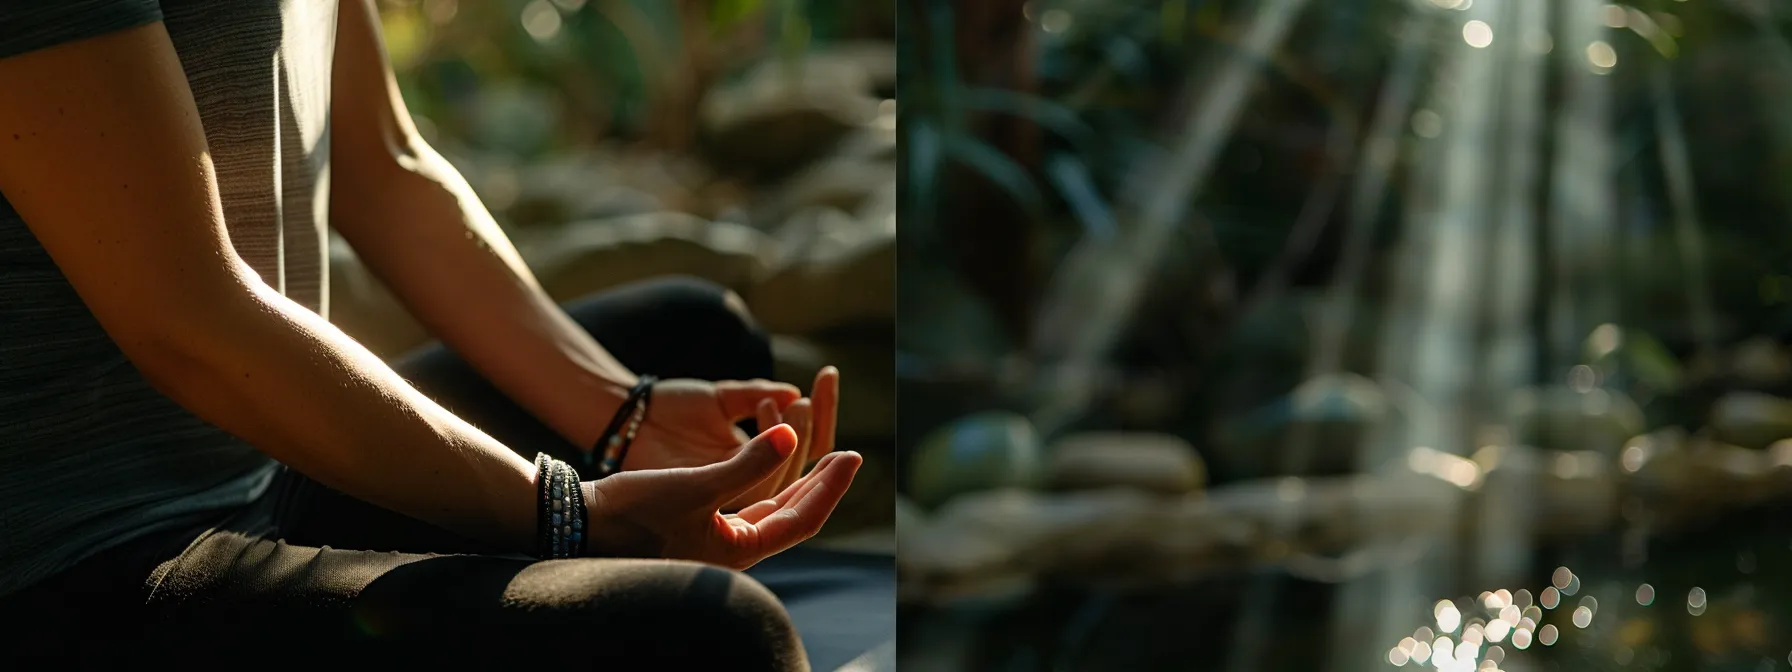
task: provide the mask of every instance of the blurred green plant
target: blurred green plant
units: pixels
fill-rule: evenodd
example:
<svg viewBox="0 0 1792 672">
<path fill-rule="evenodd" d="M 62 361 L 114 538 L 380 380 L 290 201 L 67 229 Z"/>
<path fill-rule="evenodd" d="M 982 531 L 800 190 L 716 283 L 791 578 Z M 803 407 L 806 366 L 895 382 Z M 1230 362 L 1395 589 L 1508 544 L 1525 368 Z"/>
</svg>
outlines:
<svg viewBox="0 0 1792 672">
<path fill-rule="evenodd" d="M 698 104 L 710 87 L 770 55 L 799 56 L 816 43 L 853 36 L 865 12 L 810 0 L 496 0 L 380 0 L 386 43 L 405 98 L 426 133 L 449 147 L 498 152 L 528 158 L 614 139 L 644 142 L 664 149 L 681 150 L 694 138 Z"/>
</svg>

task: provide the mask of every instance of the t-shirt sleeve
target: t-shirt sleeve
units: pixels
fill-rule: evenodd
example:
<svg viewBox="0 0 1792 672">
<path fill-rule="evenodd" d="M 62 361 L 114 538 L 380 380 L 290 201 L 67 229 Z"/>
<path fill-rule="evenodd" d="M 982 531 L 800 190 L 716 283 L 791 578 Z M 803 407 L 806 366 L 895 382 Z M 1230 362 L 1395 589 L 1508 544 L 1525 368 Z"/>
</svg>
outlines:
<svg viewBox="0 0 1792 672">
<path fill-rule="evenodd" d="M 161 20 L 162 16 L 159 0 L 40 0 L 32 2 L 0 2 L 0 58 L 12 56 L 151 23 Z"/>
</svg>

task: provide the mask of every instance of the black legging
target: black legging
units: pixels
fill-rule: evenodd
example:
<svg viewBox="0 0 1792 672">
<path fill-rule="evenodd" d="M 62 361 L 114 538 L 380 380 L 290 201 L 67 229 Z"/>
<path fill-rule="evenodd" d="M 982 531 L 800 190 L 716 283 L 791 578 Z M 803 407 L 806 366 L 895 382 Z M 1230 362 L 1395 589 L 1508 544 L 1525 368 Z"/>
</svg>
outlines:
<svg viewBox="0 0 1792 672">
<path fill-rule="evenodd" d="M 166 659 L 186 668 L 381 662 L 404 665 L 498 665 L 508 668 L 806 670 L 801 644 L 778 599 L 744 574 L 692 563 L 648 560 L 587 559 L 541 562 L 502 553 L 422 522 L 355 500 L 288 470 L 258 502 L 217 523 L 128 543 L 0 602 L 0 638 L 18 639 L 0 658 L 31 651 L 60 663 L 141 665 Z M 613 290 L 568 306 L 569 313 L 623 363 L 638 373 L 717 380 L 772 377 L 770 343 L 724 289 L 696 280 L 667 278 Z M 505 397 L 452 352 L 436 344 L 399 359 L 393 366 L 429 396 L 502 442 L 528 455 L 543 450 L 568 460 L 574 448 Z"/>
</svg>

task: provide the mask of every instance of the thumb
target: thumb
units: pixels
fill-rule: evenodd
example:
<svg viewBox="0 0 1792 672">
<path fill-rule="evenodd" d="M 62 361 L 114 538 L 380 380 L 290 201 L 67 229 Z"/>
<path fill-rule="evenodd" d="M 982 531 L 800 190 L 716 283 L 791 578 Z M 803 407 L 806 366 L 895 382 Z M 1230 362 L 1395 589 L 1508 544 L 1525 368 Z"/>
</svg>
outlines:
<svg viewBox="0 0 1792 672">
<path fill-rule="evenodd" d="M 789 424 L 779 424 L 764 431 L 746 444 L 728 460 L 693 469 L 694 475 L 706 493 L 722 500 L 730 500 L 757 484 L 780 469 L 798 445 L 798 436 Z"/>
</svg>

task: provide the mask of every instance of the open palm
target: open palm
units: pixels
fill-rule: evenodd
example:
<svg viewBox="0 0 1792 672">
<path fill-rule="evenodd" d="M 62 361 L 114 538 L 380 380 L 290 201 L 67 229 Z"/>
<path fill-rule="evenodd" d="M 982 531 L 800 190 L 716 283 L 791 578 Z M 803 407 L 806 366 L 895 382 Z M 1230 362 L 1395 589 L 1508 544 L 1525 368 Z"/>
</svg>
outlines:
<svg viewBox="0 0 1792 672">
<path fill-rule="evenodd" d="M 773 497 L 747 506 L 737 514 L 723 514 L 721 507 L 779 473 L 798 448 L 798 436 L 791 426 L 778 424 L 750 441 L 729 459 L 702 467 L 624 472 L 585 484 L 593 534 L 588 542 L 593 553 L 693 560 L 742 570 L 813 536 L 821 528 L 850 485 L 863 459 L 857 453 L 845 452 L 826 455 L 811 473 L 782 489 Z"/>
</svg>

